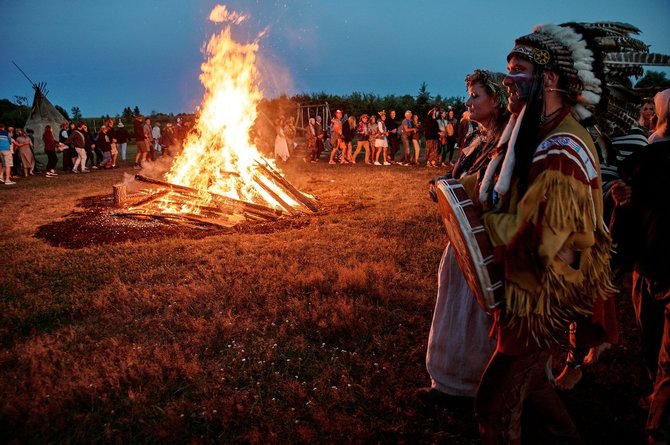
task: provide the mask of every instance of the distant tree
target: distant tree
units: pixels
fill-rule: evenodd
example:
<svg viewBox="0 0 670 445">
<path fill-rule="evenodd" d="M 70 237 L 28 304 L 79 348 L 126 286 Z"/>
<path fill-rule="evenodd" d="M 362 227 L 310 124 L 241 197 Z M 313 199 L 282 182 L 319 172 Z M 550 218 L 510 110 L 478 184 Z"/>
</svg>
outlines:
<svg viewBox="0 0 670 445">
<path fill-rule="evenodd" d="M 645 74 L 635 85 L 636 88 L 647 88 L 655 90 L 660 90 L 665 89 L 670 87 L 670 79 L 666 79 L 666 73 L 649 70 Z"/>
<path fill-rule="evenodd" d="M 123 110 L 121 117 L 123 121 L 129 122 L 133 120 L 134 118 L 134 114 L 130 107 L 125 107 Z"/>
<path fill-rule="evenodd" d="M 443 100 L 442 96 L 439 94 L 435 96 L 434 101 L 433 101 L 435 105 L 439 105 L 441 106 L 443 102 Z"/>
<path fill-rule="evenodd" d="M 402 117 L 407 110 L 414 111 L 416 106 L 416 102 L 413 96 L 409 95 L 399 96 L 389 95 L 385 97 L 380 99 L 380 108 L 388 111 L 392 110 L 396 110 L 398 116 Z"/>
<path fill-rule="evenodd" d="M 62 114 L 65 119 L 69 121 L 70 119 L 69 115 L 66 110 L 62 107 L 58 105 L 54 105 L 55 108 Z"/>
<path fill-rule="evenodd" d="M 19 105 L 7 99 L 0 99 L 0 122 L 3 122 L 6 126 L 21 127 L 25 124 L 27 117 L 30 112 L 30 108 L 26 105 Z"/>
<path fill-rule="evenodd" d="M 135 116 L 139 116 L 141 114 L 140 110 L 138 106 L 135 106 L 133 110 L 133 115 Z"/>
<path fill-rule="evenodd" d="M 79 107 L 75 106 L 74 105 L 71 109 L 72 117 L 73 120 L 77 121 L 81 120 L 82 116 L 81 112 Z"/>
<path fill-rule="evenodd" d="M 14 101 L 17 105 L 22 106 L 27 106 L 28 104 L 28 98 L 25 96 L 16 96 L 15 94 L 14 98 L 15 100 Z"/>
<path fill-rule="evenodd" d="M 456 117 L 460 118 L 462 113 L 465 109 L 465 102 L 463 97 L 452 96 L 443 100 L 443 106 L 446 110 L 450 105 L 455 113 Z"/>
<path fill-rule="evenodd" d="M 424 116 L 430 107 L 431 97 L 429 91 L 428 93 L 427 84 L 423 81 L 419 89 L 419 94 L 417 95 L 415 107 L 416 107 L 416 111 L 420 116 Z"/>
<path fill-rule="evenodd" d="M 25 123 L 30 113 L 30 108 L 28 104 L 28 98 L 25 96 L 14 96 L 14 100 L 17 106 L 14 110 L 13 113 L 15 117 L 13 118 L 21 122 L 21 127 Z M 17 124 L 13 126 L 18 126 Z"/>
</svg>

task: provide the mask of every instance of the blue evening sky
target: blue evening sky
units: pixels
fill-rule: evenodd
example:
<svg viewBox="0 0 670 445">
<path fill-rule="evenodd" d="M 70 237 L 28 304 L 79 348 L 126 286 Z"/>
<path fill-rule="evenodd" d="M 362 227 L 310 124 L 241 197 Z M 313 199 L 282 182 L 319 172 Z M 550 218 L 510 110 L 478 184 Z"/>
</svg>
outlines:
<svg viewBox="0 0 670 445">
<path fill-rule="evenodd" d="M 253 40 L 262 29 L 269 29 L 261 41 L 263 88 L 266 95 L 322 92 L 345 95 L 355 91 L 378 94 L 415 95 L 424 80 L 431 95 L 465 96 L 464 77 L 476 67 L 504 71 L 506 57 L 516 37 L 530 32 L 533 24 L 572 21 L 624 21 L 642 29 L 641 39 L 657 52 L 670 54 L 670 0 L 565 0 L 453 1 L 449 0 L 383 1 L 338 0 L 233 1 L 181 0 L 0 0 L 3 21 L 0 27 L 0 98 L 32 97 L 31 86 L 11 63 L 14 59 L 35 82 L 46 81 L 50 101 L 69 110 L 78 105 L 84 116 L 117 115 L 127 106 L 138 106 L 142 112 L 193 112 L 203 98 L 198 77 L 204 43 L 222 27 L 206 20 L 216 3 L 226 4 L 228 8 L 251 15 L 251 19 L 234 29 L 234 35 L 243 41 Z"/>
</svg>

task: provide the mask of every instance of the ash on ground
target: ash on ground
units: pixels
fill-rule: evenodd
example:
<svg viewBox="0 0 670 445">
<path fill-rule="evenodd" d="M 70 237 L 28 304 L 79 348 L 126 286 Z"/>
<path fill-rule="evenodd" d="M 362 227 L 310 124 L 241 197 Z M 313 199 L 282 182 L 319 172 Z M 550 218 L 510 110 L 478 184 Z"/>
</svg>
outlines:
<svg viewBox="0 0 670 445">
<path fill-rule="evenodd" d="M 96 245 L 105 245 L 139 241 L 153 241 L 178 238 L 199 239 L 211 236 L 235 234 L 265 234 L 300 228 L 308 225 L 316 218 L 312 216 L 304 216 L 284 218 L 271 222 L 246 222 L 230 228 L 226 228 L 206 223 L 185 222 L 175 215 L 174 220 L 165 215 L 154 217 L 150 215 L 126 215 L 123 210 L 114 207 L 113 199 L 107 195 L 83 198 L 77 205 L 81 208 L 62 219 L 40 226 L 34 236 L 53 246 L 75 249 Z"/>
</svg>

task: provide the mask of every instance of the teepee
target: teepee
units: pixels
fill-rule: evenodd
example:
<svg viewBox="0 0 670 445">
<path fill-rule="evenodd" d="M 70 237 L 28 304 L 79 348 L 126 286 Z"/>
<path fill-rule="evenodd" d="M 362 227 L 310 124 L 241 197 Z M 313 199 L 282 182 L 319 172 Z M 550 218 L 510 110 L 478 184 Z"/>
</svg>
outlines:
<svg viewBox="0 0 670 445">
<path fill-rule="evenodd" d="M 35 150 L 40 152 L 44 150 L 44 144 L 42 138 L 44 130 L 47 125 L 51 125 L 51 130 L 56 140 L 58 140 L 58 134 L 60 125 L 67 120 L 63 116 L 50 102 L 46 97 L 47 92 L 44 88 L 46 84 L 43 83 L 39 84 L 32 84 L 35 91 L 31 112 L 23 129 L 32 129 L 34 132 L 34 146 Z"/>
</svg>

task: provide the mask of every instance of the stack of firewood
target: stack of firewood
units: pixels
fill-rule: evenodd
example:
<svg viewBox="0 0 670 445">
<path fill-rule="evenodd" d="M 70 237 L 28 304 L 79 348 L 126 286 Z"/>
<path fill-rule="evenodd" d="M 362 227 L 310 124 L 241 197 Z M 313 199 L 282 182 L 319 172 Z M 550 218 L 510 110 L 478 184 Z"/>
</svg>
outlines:
<svg viewBox="0 0 670 445">
<path fill-rule="evenodd" d="M 113 187 L 115 205 L 123 210 L 117 213 L 123 216 L 135 216 L 145 218 L 152 218 L 191 225 L 201 223 L 208 226 L 231 227 L 246 221 L 274 221 L 287 215 L 294 216 L 319 212 L 314 198 L 299 191 L 265 160 L 255 162 L 254 184 L 272 198 L 275 203 L 267 202 L 261 204 L 233 198 L 206 191 L 147 177 L 139 174 L 134 177 L 136 181 L 155 186 L 146 188 L 131 196 L 127 195 L 125 185 L 120 184 Z M 291 205 L 276 192 L 277 188 L 290 197 L 297 205 Z M 182 209 L 176 212 L 176 208 Z"/>
</svg>

